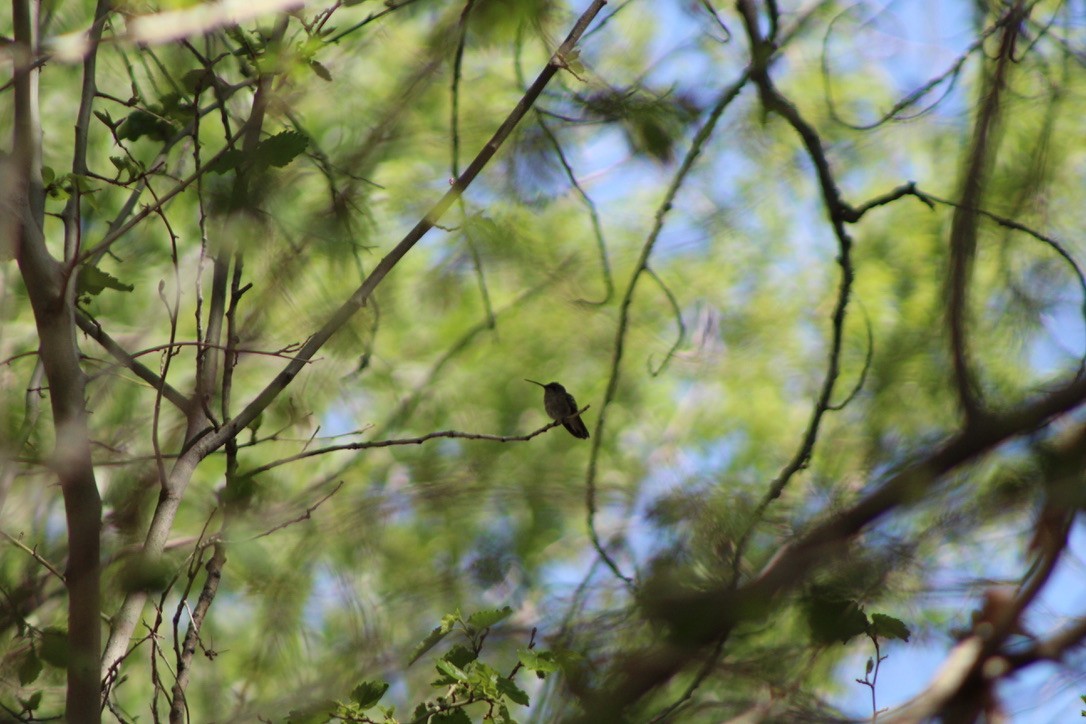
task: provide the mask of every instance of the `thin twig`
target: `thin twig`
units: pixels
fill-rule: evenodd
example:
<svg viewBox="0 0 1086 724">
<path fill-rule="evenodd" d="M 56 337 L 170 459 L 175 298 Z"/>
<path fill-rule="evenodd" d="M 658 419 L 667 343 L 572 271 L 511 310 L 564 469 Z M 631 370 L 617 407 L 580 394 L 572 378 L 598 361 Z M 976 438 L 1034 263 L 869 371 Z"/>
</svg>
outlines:
<svg viewBox="0 0 1086 724">
<path fill-rule="evenodd" d="M 114 228 L 97 244 L 89 248 L 85 248 L 79 256 L 74 259 L 75 266 L 83 263 L 92 258 L 105 253 L 115 243 L 147 217 L 156 213 L 170 201 L 185 190 L 206 173 L 208 168 L 212 166 L 234 148 L 231 144 L 227 144 L 206 163 L 203 168 L 198 169 L 184 179 L 180 181 L 160 198 L 156 203 L 144 207 L 127 221 Z M 139 194 L 134 194 L 132 200 L 133 206 Z"/>
<path fill-rule="evenodd" d="M 411 5 L 419 0 L 401 0 L 397 2 L 394 0 L 386 0 L 385 4 L 385 9 L 373 12 L 361 21 L 347 28 L 327 40 L 329 44 L 336 43 L 348 35 L 360 29 L 366 25 L 404 7 Z"/>
<path fill-rule="evenodd" d="M 862 303 L 858 303 L 862 314 L 866 333 L 866 348 L 864 362 L 860 374 L 854 387 L 841 402 L 829 405 L 827 409 L 831 411 L 841 411 L 859 394 L 864 385 L 872 364 L 874 355 L 874 342 L 871 321 L 866 309 Z"/>
<path fill-rule="evenodd" d="M 292 519 L 276 525 L 248 540 L 253 540 L 268 536 L 280 530 L 300 522 L 311 519 L 313 513 L 325 502 L 338 493 L 345 483 L 340 480 L 331 491 L 310 506 L 300 515 Z"/>
<path fill-rule="evenodd" d="M 874 129 L 892 120 L 907 120 L 916 118 L 928 112 L 941 102 L 952 90 L 967 60 L 978 50 L 982 48 L 984 41 L 1001 27 L 997 24 L 985 29 L 958 57 L 946 71 L 932 78 L 898 101 L 877 119 L 867 124 L 852 123 L 843 119 L 838 111 L 831 87 L 828 46 L 833 28 L 839 19 L 852 10 L 853 6 L 844 10 L 831 21 L 823 40 L 823 48 L 821 56 L 821 70 L 823 85 L 823 95 L 831 118 L 836 122 L 852 130 L 863 131 Z M 903 111 L 911 107 L 944 82 L 948 82 L 946 88 L 941 95 L 926 107 L 915 113 L 908 115 L 901 115 Z"/>
<path fill-rule="evenodd" d="M 466 0 L 458 25 L 458 38 L 453 60 L 453 71 L 450 86 L 450 139 L 451 171 L 454 178 L 459 176 L 460 152 L 460 85 L 463 59 L 466 43 L 468 23 L 475 0 Z M 465 242 L 472 260 L 473 267 L 478 284 L 487 326 L 492 329 L 495 324 L 495 316 L 481 258 L 469 225 L 463 195 L 456 200 L 462 222 L 461 226 Z"/>
<path fill-rule="evenodd" d="M 496 328 L 488 319 L 484 319 L 465 331 L 431 366 L 420 382 L 408 393 L 402 396 L 399 405 L 374 431 L 375 436 L 380 437 L 386 434 L 392 429 L 401 425 L 410 417 L 424 391 L 429 389 L 447 365 L 460 354 L 467 350 L 478 335 Z M 506 306 L 496 311 L 495 320 L 517 309 L 524 303 L 549 287 L 568 265 L 568 261 L 560 264 L 554 275 L 524 292 Z"/>
<path fill-rule="evenodd" d="M 11 543 L 25 552 L 37 561 L 59 580 L 63 583 L 65 582 L 65 577 L 58 568 L 38 553 L 36 549 L 32 549 L 27 546 L 18 539 L 4 531 L 0 530 L 0 534 Z"/>
<path fill-rule="evenodd" d="M 652 368 L 651 360 L 648 361 L 649 376 L 657 377 L 666 367 L 684 341 L 686 333 L 686 327 L 682 317 L 682 312 L 678 302 L 672 291 L 651 267 L 647 267 L 646 272 L 657 284 L 667 299 L 671 308 L 678 329 L 678 333 L 674 342 L 668 350 L 659 366 Z"/>
<path fill-rule="evenodd" d="M 544 120 L 545 115 L 538 107 L 535 111 L 537 123 L 549 141 L 571 185 L 577 193 L 588 212 L 599 256 L 605 291 L 603 298 L 599 301 L 579 300 L 584 303 L 596 306 L 602 306 L 609 303 L 614 293 L 614 282 L 601 220 L 595 203 L 581 185 L 557 137 Z"/>
</svg>

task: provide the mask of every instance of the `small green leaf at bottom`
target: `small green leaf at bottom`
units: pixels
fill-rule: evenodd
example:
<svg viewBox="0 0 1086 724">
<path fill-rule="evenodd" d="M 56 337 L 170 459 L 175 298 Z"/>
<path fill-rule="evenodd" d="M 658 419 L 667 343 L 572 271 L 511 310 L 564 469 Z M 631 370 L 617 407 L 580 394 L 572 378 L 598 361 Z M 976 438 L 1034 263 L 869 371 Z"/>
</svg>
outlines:
<svg viewBox="0 0 1086 724">
<path fill-rule="evenodd" d="M 379 681 L 363 681 L 354 688 L 351 692 L 351 699 L 360 709 L 365 710 L 374 706 L 381 698 L 390 686 L 387 682 Z"/>
<path fill-rule="evenodd" d="M 528 706 L 530 701 L 528 695 L 516 685 L 512 680 L 501 678 L 496 681 L 498 690 L 511 701 L 522 706 Z"/>
</svg>

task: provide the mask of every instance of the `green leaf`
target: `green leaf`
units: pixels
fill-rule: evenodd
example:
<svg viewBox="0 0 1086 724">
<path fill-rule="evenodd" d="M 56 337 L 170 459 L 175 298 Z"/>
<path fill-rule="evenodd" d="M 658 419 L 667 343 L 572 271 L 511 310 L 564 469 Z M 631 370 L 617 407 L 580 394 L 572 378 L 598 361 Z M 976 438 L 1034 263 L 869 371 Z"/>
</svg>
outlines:
<svg viewBox="0 0 1086 724">
<path fill-rule="evenodd" d="M 84 264 L 80 269 L 77 280 L 77 292 L 81 295 L 97 295 L 107 288 L 127 292 L 134 291 L 134 286 L 123 283 L 109 274 L 90 264 Z"/>
<path fill-rule="evenodd" d="M 842 599 L 832 596 L 822 596 L 819 592 L 815 592 L 803 601 L 803 607 L 813 640 L 817 643 L 826 644 L 836 641 L 846 643 L 855 637 L 866 633 L 868 626 L 868 619 L 855 601 Z"/>
<path fill-rule="evenodd" d="M 31 648 L 26 656 L 23 660 L 18 669 L 18 677 L 21 686 L 27 686 L 33 683 L 39 676 L 43 668 L 42 662 L 35 651 Z"/>
<path fill-rule="evenodd" d="M 96 189 L 95 183 L 92 179 L 85 175 L 77 174 L 67 174 L 66 177 L 72 184 L 76 188 L 82 193 L 88 193 Z"/>
<path fill-rule="evenodd" d="M 107 111 L 95 110 L 93 113 L 100 121 L 109 128 L 113 130 L 116 126 L 116 123 L 109 114 Z"/>
<path fill-rule="evenodd" d="M 130 113 L 120 125 L 117 132 L 118 138 L 122 140 L 136 140 L 145 136 L 154 140 L 163 141 L 167 140 L 174 132 L 173 126 L 167 121 L 159 116 L 144 110 L 140 109 Z"/>
<path fill-rule="evenodd" d="M 119 580 L 120 587 L 125 592 L 159 592 L 165 590 L 170 584 L 175 574 L 175 567 L 165 559 L 147 560 L 140 557 L 133 557 L 121 568 Z"/>
<path fill-rule="evenodd" d="M 455 708 L 450 710 L 438 713 L 431 716 L 428 720 L 431 724 L 471 724 L 471 719 L 462 708 Z"/>
<path fill-rule="evenodd" d="M 445 655 L 440 658 L 459 667 L 463 668 L 477 659 L 477 655 L 475 651 L 462 644 L 457 644 L 450 649 Z"/>
<path fill-rule="evenodd" d="M 559 670 L 560 666 L 553 653 L 548 651 L 538 651 L 527 649 L 521 649 L 517 652 L 519 660 L 525 668 L 530 671 L 544 673 L 552 673 Z"/>
<path fill-rule="evenodd" d="M 138 162 L 127 156 L 110 156 L 109 160 L 116 167 L 120 179 L 122 174 L 127 174 L 127 178 L 123 182 L 127 182 L 139 176 L 144 171 Z"/>
<path fill-rule="evenodd" d="M 367 680 L 357 685 L 351 692 L 351 699 L 357 706 L 363 710 L 370 708 L 375 705 L 382 697 L 389 687 L 388 682 L 378 681 L 369 681 Z"/>
<path fill-rule="evenodd" d="M 213 162 L 206 167 L 209 172 L 221 175 L 238 168 L 241 164 L 245 157 L 241 150 L 233 148 L 226 151 Z"/>
<path fill-rule="evenodd" d="M 55 177 L 53 170 L 49 168 L 49 181 L 45 182 L 46 192 L 51 199 L 65 201 L 70 197 L 71 174 L 65 174 L 59 177 Z M 45 166 L 42 172 L 44 182 L 47 174 Z"/>
<path fill-rule="evenodd" d="M 19 698 L 20 703 L 23 707 L 25 711 L 32 712 L 38 709 L 42 700 L 43 692 L 39 690 L 35 692 L 27 699 Z"/>
<path fill-rule="evenodd" d="M 57 668 L 66 669 L 68 662 L 68 647 L 66 630 L 55 627 L 43 629 L 39 649 L 39 654 L 43 662 Z"/>
<path fill-rule="evenodd" d="M 210 70 L 203 68 L 197 68 L 189 71 L 182 76 L 181 81 L 181 85 L 190 93 L 195 94 L 198 90 L 201 91 L 213 87 L 216 79 L 215 74 Z"/>
<path fill-rule="evenodd" d="M 467 623 L 470 627 L 477 629 L 488 628 L 510 616 L 514 612 L 511 607 L 506 606 L 500 609 L 493 609 L 477 611 L 468 618 Z"/>
<path fill-rule="evenodd" d="M 887 639 L 898 639 L 908 643 L 911 633 L 906 624 L 897 618 L 882 614 L 875 613 L 871 615 L 871 630 L 873 635 Z"/>
<path fill-rule="evenodd" d="M 179 128 L 193 119 L 195 113 L 194 108 L 188 98 L 178 93 L 170 93 L 162 97 L 160 106 L 153 108 L 161 114 L 164 118 L 176 121 L 177 125 L 171 125 L 171 131 Z"/>
<path fill-rule="evenodd" d="M 497 687 L 501 693 L 510 700 L 520 705 L 525 706 L 529 705 L 529 696 L 515 684 L 511 679 L 501 678 L 497 682 Z"/>
<path fill-rule="evenodd" d="M 287 724 L 323 724 L 328 721 L 333 713 L 337 710 L 338 706 L 335 701 L 322 701 L 315 704 L 307 706 L 303 709 L 296 709 L 289 712 L 287 719 Z"/>
<path fill-rule="evenodd" d="M 480 692 L 486 698 L 498 698 L 499 692 L 497 682 L 504 677 L 495 670 L 495 669 L 484 662 L 478 660 L 470 667 L 470 671 L 465 671 L 469 676 L 469 683 L 473 690 Z"/>
<path fill-rule="evenodd" d="M 456 681 L 463 682 L 467 682 L 469 677 L 465 671 L 448 661 L 441 659 L 436 664 L 437 670 Z"/>
<path fill-rule="evenodd" d="M 276 167 L 282 167 L 287 165 L 295 158 L 303 153 L 308 145 L 308 139 L 304 134 L 294 131 L 285 131 L 260 142 L 255 150 L 254 163 L 258 165 L 264 165 Z"/>
<path fill-rule="evenodd" d="M 452 615 L 446 615 L 439 626 L 433 629 L 423 641 L 419 643 L 406 665 L 410 666 L 423 655 L 444 638 L 451 630 L 456 621 L 459 617 L 459 613 Z"/>
</svg>

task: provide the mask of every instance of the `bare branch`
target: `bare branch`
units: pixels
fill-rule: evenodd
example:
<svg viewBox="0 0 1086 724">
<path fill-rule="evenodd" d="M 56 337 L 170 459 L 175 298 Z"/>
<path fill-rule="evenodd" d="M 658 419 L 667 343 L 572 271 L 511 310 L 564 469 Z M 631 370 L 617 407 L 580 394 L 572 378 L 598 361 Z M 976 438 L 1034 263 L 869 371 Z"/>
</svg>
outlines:
<svg viewBox="0 0 1086 724">
<path fill-rule="evenodd" d="M 971 422 L 983 413 L 980 387 L 973 366 L 967 333 L 969 289 L 977 241 L 977 208 L 981 205 L 991 166 L 1003 92 L 1025 3 L 1018 0 L 1001 19 L 1002 36 L 993 76 L 985 81 L 980 89 L 981 103 L 974 126 L 969 155 L 962 173 L 959 205 L 953 214 L 949 240 L 950 252 L 947 286 L 947 319 L 954 370 L 954 378 L 960 405 L 967 421 Z"/>
<path fill-rule="evenodd" d="M 678 301 L 672 291 L 652 268 L 648 267 L 645 271 L 658 285 L 668 301 L 678 329 L 678 333 L 674 342 L 668 350 L 660 364 L 654 370 L 650 360 L 648 366 L 650 376 L 658 376 L 666 367 L 684 341 L 686 333 L 686 328 Z"/>
<path fill-rule="evenodd" d="M 56 566 L 40 555 L 36 549 L 32 549 L 24 544 L 22 541 L 4 531 L 0 530 L 0 536 L 2 536 L 12 544 L 24 551 L 38 562 L 60 581 L 65 583 L 65 577 Z"/>
<path fill-rule="evenodd" d="M 451 430 L 431 432 L 417 437 L 392 439 L 363 442 L 347 443 L 308 450 L 295 455 L 268 463 L 242 474 L 243 477 L 251 477 L 266 472 L 270 469 L 311 457 L 325 455 L 333 452 L 412 445 L 418 445 L 434 439 L 451 438 L 500 442 L 526 442 L 562 424 L 565 420 L 556 420 L 526 435 L 498 435 L 466 432 Z M 586 405 L 570 417 L 582 414 L 592 406 Z"/>
<path fill-rule="evenodd" d="M 824 206 L 838 243 L 837 263 L 841 269 L 835 305 L 831 317 L 831 340 L 825 375 L 801 442 L 790 460 L 782 468 L 757 506 L 736 545 L 732 563 L 732 580 L 738 580 L 743 554 L 753 532 L 771 503 L 778 498 L 795 475 L 806 467 L 813 453 L 823 417 L 832 407 L 833 392 L 840 372 L 840 359 L 844 335 L 844 325 L 854 277 L 852 258 L 852 239 L 845 226 L 851 210 L 842 198 L 818 133 L 799 111 L 774 85 L 768 71 L 770 59 L 775 55 L 772 43 L 762 38 L 757 11 L 750 0 L 740 0 L 739 7 L 747 33 L 752 58 L 751 75 L 757 85 L 763 106 L 782 117 L 801 139 L 816 170 Z"/>
<path fill-rule="evenodd" d="M 1086 323 L 1086 274 L 1068 250 L 1065 244 L 1050 235 L 1041 232 L 1013 219 L 992 212 L 980 207 L 974 207 L 971 211 L 1003 227 L 1024 233 L 1048 246 L 1061 258 L 1067 263 L 1075 277 L 1082 295 L 1081 309 L 1084 323 Z M 936 203 L 956 208 L 962 207 L 960 203 L 945 199 L 913 187 L 910 192 L 922 201 L 932 206 Z M 1085 349 L 1079 363 L 1079 375 L 1086 369 L 1086 351 Z"/>
<path fill-rule="evenodd" d="M 324 503 L 340 491 L 344 485 L 343 481 L 339 481 L 331 491 L 311 505 L 300 515 L 294 518 L 279 524 L 253 537 L 253 540 L 268 536 L 280 530 L 300 522 L 311 519 L 313 513 Z"/>
</svg>

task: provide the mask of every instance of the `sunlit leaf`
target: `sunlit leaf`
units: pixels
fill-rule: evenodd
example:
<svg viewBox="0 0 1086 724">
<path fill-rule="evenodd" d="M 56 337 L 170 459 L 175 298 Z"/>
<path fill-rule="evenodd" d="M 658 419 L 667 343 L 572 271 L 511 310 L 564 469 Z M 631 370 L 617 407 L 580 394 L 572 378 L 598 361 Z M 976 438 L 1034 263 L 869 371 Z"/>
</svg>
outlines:
<svg viewBox="0 0 1086 724">
<path fill-rule="evenodd" d="M 474 613 L 467 620 L 468 625 L 477 629 L 487 628 L 496 624 L 512 615 L 513 611 L 511 607 L 506 606 L 500 609 L 481 610 Z"/>
<path fill-rule="evenodd" d="M 468 681 L 468 675 L 461 668 L 450 662 L 442 659 L 437 661 L 436 668 L 442 673 L 454 680 L 464 682 Z"/>
</svg>

